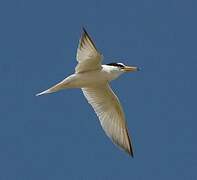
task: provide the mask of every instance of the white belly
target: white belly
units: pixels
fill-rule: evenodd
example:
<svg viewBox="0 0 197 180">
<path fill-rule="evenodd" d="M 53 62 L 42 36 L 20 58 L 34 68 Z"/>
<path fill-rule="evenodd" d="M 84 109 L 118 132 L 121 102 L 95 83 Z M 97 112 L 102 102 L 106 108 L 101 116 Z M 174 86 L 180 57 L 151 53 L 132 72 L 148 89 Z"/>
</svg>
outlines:
<svg viewBox="0 0 197 180">
<path fill-rule="evenodd" d="M 65 82 L 66 87 L 64 88 L 81 88 L 91 86 L 96 86 L 103 83 L 106 83 L 112 80 L 117 78 L 122 72 L 118 71 L 109 71 L 112 69 L 107 69 L 104 64 L 102 70 L 94 71 L 88 71 L 88 72 L 72 74 L 72 75 L 68 77 L 64 80 Z"/>
<path fill-rule="evenodd" d="M 122 72 L 118 71 L 111 71 L 110 72 L 111 68 L 110 69 L 106 67 L 104 66 L 106 65 L 102 65 L 103 68 L 101 70 L 95 71 L 90 71 L 82 73 L 79 73 L 73 74 L 66 78 L 62 81 L 48 89 L 36 95 L 40 95 L 55 92 L 63 89 L 70 88 L 80 88 L 98 86 L 101 84 L 106 83 L 112 80 L 117 78 Z"/>
<path fill-rule="evenodd" d="M 102 83 L 105 83 L 110 80 L 109 79 L 106 73 L 104 73 L 101 71 L 94 71 L 90 72 L 87 72 L 74 74 L 68 77 L 64 80 L 67 88 L 81 88 L 85 87 L 98 85 Z"/>
</svg>

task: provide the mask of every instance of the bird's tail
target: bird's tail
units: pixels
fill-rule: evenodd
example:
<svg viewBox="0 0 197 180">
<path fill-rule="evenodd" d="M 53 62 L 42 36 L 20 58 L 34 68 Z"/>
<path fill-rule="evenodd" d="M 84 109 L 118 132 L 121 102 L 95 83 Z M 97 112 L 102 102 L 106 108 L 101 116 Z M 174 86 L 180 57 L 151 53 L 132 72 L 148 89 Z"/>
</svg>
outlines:
<svg viewBox="0 0 197 180">
<path fill-rule="evenodd" d="M 52 93 L 49 88 L 48 90 L 46 90 L 40 93 L 36 94 L 36 96 L 44 95 L 45 94 Z"/>
<path fill-rule="evenodd" d="M 66 88 L 66 84 L 65 81 L 63 81 L 59 83 L 44 91 L 40 93 L 36 94 L 36 96 L 38 96 L 51 93 L 56 92 L 65 88 Z"/>
</svg>

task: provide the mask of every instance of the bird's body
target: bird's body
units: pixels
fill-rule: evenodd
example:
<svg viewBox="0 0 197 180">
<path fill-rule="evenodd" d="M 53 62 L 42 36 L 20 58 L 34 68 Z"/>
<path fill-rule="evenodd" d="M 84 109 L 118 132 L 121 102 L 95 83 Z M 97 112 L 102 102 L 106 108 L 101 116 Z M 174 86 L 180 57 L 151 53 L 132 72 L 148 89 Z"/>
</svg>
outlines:
<svg viewBox="0 0 197 180">
<path fill-rule="evenodd" d="M 84 31 L 80 40 L 79 45 L 77 52 L 77 58 L 78 64 L 75 69 L 75 73 L 69 76 L 62 81 L 47 90 L 42 92 L 36 95 L 41 95 L 50 93 L 69 88 L 81 88 L 84 95 L 95 111 L 98 117 L 105 132 L 112 141 L 131 155 L 133 156 L 133 151 L 126 124 L 124 113 L 120 103 L 116 95 L 114 94 L 109 85 L 110 81 L 115 79 L 123 73 L 129 71 L 136 71 L 138 67 L 132 67 L 126 66 L 121 63 L 111 63 L 107 65 L 101 65 L 102 56 L 97 50 L 93 42 L 90 37 L 84 29 Z"/>
<path fill-rule="evenodd" d="M 102 65 L 102 69 L 97 70 L 93 71 L 89 71 L 81 73 L 75 73 L 69 76 L 59 83 L 47 90 L 39 94 L 38 95 L 54 92 L 58 91 L 57 90 L 69 88 L 81 88 L 98 86 L 101 84 L 103 84 L 115 79 L 120 75 L 122 74 L 122 72 L 118 72 L 111 67 L 109 67 L 106 65 Z"/>
</svg>

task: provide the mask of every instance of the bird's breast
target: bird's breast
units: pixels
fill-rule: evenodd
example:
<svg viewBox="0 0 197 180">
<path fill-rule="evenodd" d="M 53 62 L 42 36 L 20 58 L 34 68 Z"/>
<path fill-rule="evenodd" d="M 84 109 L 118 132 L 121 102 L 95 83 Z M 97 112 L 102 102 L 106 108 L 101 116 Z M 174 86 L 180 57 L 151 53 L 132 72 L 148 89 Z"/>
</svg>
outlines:
<svg viewBox="0 0 197 180">
<path fill-rule="evenodd" d="M 79 88 L 95 86 L 101 84 L 108 82 L 116 78 L 116 75 L 107 71 L 103 70 L 99 71 L 90 71 L 81 73 L 77 73 L 72 75 L 67 78 L 67 82 L 69 82 L 69 87 L 74 88 Z"/>
<path fill-rule="evenodd" d="M 95 71 L 91 72 L 92 71 L 88 72 L 87 72 L 76 74 L 76 78 L 77 84 L 78 82 L 81 86 L 85 87 L 84 86 L 86 87 L 87 86 L 93 86 L 98 84 L 107 82 L 108 80 L 107 75 L 104 73 L 100 71 Z"/>
</svg>

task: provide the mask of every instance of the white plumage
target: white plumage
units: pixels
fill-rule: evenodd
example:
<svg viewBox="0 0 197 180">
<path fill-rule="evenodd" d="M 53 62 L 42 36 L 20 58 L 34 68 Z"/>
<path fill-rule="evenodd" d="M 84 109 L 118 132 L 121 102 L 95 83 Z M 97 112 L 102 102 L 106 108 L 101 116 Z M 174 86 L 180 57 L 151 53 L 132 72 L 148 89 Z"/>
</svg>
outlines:
<svg viewBox="0 0 197 180">
<path fill-rule="evenodd" d="M 113 142 L 124 150 L 129 154 L 133 156 L 132 146 L 128 131 L 126 124 L 125 117 L 122 107 L 117 97 L 109 86 L 109 82 L 114 79 L 115 79 L 123 73 L 132 71 L 136 71 L 139 69 L 136 67 L 126 66 L 121 63 L 111 63 L 107 65 L 101 65 L 102 55 L 97 51 L 96 47 L 88 34 L 84 28 L 83 32 L 79 42 L 76 59 L 77 59 L 78 63 L 75 69 L 75 73 L 66 78 L 62 81 L 49 89 L 36 95 L 40 95 L 50 93 L 58 91 L 62 89 L 71 88 L 81 88 L 85 97 L 93 108 L 99 119 L 102 127 L 107 135 Z"/>
</svg>

